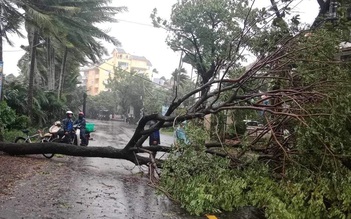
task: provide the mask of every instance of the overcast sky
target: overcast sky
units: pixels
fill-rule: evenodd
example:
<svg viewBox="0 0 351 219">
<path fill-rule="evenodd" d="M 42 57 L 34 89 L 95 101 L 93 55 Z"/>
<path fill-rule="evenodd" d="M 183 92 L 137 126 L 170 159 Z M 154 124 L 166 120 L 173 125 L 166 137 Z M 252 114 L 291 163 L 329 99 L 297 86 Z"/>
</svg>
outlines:
<svg viewBox="0 0 351 219">
<path fill-rule="evenodd" d="M 103 27 L 110 30 L 109 34 L 114 36 L 122 43 L 122 47 L 129 53 L 136 55 L 144 56 L 151 61 L 153 65 L 159 72 L 160 76 L 170 77 L 171 72 L 178 67 L 180 53 L 176 53 L 169 49 L 165 42 L 168 33 L 162 29 L 154 28 L 151 23 L 150 15 L 153 9 L 157 8 L 160 16 L 166 18 L 170 16 L 172 5 L 178 0 L 112 0 L 112 6 L 124 6 L 128 7 L 128 11 L 117 15 L 117 19 L 119 19 L 119 23 L 115 24 L 104 24 Z M 13 73 L 17 75 L 18 71 L 17 65 L 18 59 L 25 53 L 20 48 L 21 45 L 28 45 L 27 40 L 14 37 L 15 47 L 11 47 L 7 45 L 4 46 L 4 73 L 7 74 Z M 309 23 L 313 21 L 318 11 L 317 0 L 297 0 L 291 6 L 299 5 L 294 8 L 294 12 L 301 14 L 301 20 Z M 270 6 L 270 0 L 256 0 L 259 6 Z M 110 53 L 115 48 L 107 44 Z"/>
</svg>

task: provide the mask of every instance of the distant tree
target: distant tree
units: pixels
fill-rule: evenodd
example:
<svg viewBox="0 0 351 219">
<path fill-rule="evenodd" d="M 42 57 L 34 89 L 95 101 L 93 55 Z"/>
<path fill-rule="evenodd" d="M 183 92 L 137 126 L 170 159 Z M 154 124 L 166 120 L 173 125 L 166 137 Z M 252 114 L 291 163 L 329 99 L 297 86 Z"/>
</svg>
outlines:
<svg viewBox="0 0 351 219">
<path fill-rule="evenodd" d="M 189 79 L 189 75 L 188 77 L 187 72 L 184 68 L 178 69 L 179 68 L 175 69 L 172 73 L 172 77 L 171 79 L 173 82 L 174 86 L 178 86 L 178 85 L 182 87 L 183 87 L 185 82 Z M 179 84 L 176 83 L 180 82 L 179 83 Z"/>
<path fill-rule="evenodd" d="M 148 77 L 142 74 L 128 72 L 122 69 L 115 69 L 114 76 L 109 78 L 106 87 L 112 92 L 117 94 L 117 99 L 123 115 L 127 114 L 131 105 L 134 109 L 134 114 L 138 119 L 140 114 L 140 110 L 144 107 L 143 105 L 143 101 L 146 95 L 146 91 L 151 90 L 151 85 Z"/>
<path fill-rule="evenodd" d="M 114 114 L 117 113 L 118 104 L 118 100 L 116 97 L 115 93 L 110 91 L 105 91 L 95 96 L 89 96 L 87 100 L 87 113 L 86 113 L 88 118 L 97 118 L 98 115 L 101 110 L 108 110 L 109 112 Z"/>
<path fill-rule="evenodd" d="M 40 44 L 39 39 L 46 39 L 47 54 L 47 61 L 46 65 L 51 89 L 53 88 L 54 79 L 54 71 L 51 69 L 55 67 L 55 60 L 60 60 L 58 81 L 57 94 L 59 99 L 61 97 L 66 69 L 69 61 L 72 60 L 79 63 L 86 62 L 87 58 L 96 63 L 106 52 L 106 50 L 99 40 L 104 40 L 115 45 L 119 43 L 114 37 L 108 35 L 105 30 L 102 30 L 96 26 L 97 23 L 116 21 L 113 17 L 116 13 L 123 11 L 125 7 L 109 7 L 109 0 L 99 0 L 63 1 L 65 2 L 43 0 L 45 1 L 14 1 L 17 7 L 23 9 L 26 23 L 26 29 L 28 33 L 28 39 L 30 47 L 29 51 L 30 57 L 29 61 L 30 65 L 28 76 L 28 115 L 32 115 L 34 87 L 34 81 L 38 66 L 37 57 L 37 46 Z M 67 58 L 71 53 L 71 59 Z"/>
<path fill-rule="evenodd" d="M 6 40 L 7 43 L 12 46 L 14 44 L 13 43 L 9 34 L 16 34 L 21 37 L 24 37 L 20 30 L 24 20 L 22 15 L 18 12 L 18 8 L 14 2 L 8 0 L 4 0 L 0 2 L 1 19 L 0 34 L 1 34 L 0 41 L 0 61 L 3 61 L 3 40 Z"/>
<path fill-rule="evenodd" d="M 237 66 L 239 61 L 244 58 L 242 52 L 247 45 L 247 39 L 253 35 L 258 24 L 262 21 L 261 14 L 259 11 L 250 7 L 250 2 L 245 0 L 234 1 L 228 0 L 186 0 L 180 1 L 174 5 L 170 21 L 164 20 L 157 16 L 156 8 L 151 15 L 155 27 L 162 27 L 168 30 L 170 34 L 167 40 L 168 45 L 175 51 L 181 51 L 185 54 L 183 61 L 194 67 L 201 78 L 201 84 L 206 84 L 210 79 L 219 74 L 220 71 L 229 71 Z"/>
</svg>

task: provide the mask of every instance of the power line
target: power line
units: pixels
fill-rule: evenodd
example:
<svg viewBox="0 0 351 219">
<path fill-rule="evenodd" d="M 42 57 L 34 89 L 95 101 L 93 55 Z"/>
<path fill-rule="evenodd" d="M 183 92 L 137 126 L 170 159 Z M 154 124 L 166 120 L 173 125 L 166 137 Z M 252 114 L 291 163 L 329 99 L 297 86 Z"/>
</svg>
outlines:
<svg viewBox="0 0 351 219">
<path fill-rule="evenodd" d="M 3 50 L 3 52 L 25 52 L 25 50 L 21 50 L 23 49 L 19 50 Z"/>
<path fill-rule="evenodd" d="M 133 77 L 137 77 L 143 80 L 148 82 L 159 86 L 169 91 L 171 91 L 171 89 L 167 87 L 154 82 L 150 80 L 140 76 L 139 75 L 130 73 L 131 76 Z M 105 69 L 99 66 L 97 68 L 101 69 L 105 71 L 108 71 L 109 73 L 110 70 Z M 104 64 L 111 65 L 109 66 L 115 67 L 115 66 L 109 63 L 105 62 Z"/>
<path fill-rule="evenodd" d="M 126 20 L 122 19 L 117 19 L 118 21 L 134 24 L 144 26 L 155 28 L 154 26 L 150 24 L 144 23 L 133 21 Z"/>
</svg>

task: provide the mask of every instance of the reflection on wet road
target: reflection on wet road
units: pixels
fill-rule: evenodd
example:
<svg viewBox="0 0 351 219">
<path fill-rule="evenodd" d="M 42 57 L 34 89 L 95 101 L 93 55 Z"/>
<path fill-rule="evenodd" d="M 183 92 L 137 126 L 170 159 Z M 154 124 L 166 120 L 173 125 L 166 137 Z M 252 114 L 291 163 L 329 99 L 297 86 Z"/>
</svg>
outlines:
<svg viewBox="0 0 351 219">
<path fill-rule="evenodd" d="M 49 161 L 40 155 L 22 157 L 29 161 L 38 159 L 42 162 L 42 166 L 36 166 L 30 170 L 30 176 L 17 182 L 11 195 L 0 199 L 0 219 L 15 219 L 19 218 L 34 219 L 42 218 L 49 219 L 88 219 L 106 218 L 141 219 L 192 219 L 197 217 L 189 216 L 176 205 L 171 202 L 163 195 L 157 195 L 155 189 L 149 186 L 147 177 L 141 175 L 141 170 L 129 161 L 112 159 L 72 157 L 57 155 Z M 112 146 L 118 148 L 123 148 L 134 132 L 133 127 L 122 122 L 110 121 L 106 122 L 98 121 L 93 121 L 96 125 L 96 131 L 91 135 L 95 140 L 90 142 L 89 146 Z M 162 136 L 163 145 L 172 144 L 173 138 L 168 136 Z"/>
<path fill-rule="evenodd" d="M 76 174 L 73 187 L 74 191 L 69 197 L 70 204 L 74 204 L 74 211 L 70 212 L 68 216 L 71 218 L 142 218 L 148 219 L 153 218 L 157 219 L 166 218 L 172 219 L 181 218 L 197 218 L 195 217 L 187 216 L 180 208 L 171 202 L 163 195 L 157 195 L 155 189 L 147 185 L 147 177 L 140 177 L 140 169 L 128 161 L 98 158 L 78 158 L 76 170 Z M 123 148 L 133 134 L 134 129 L 122 122 L 108 121 L 109 122 L 93 121 L 96 125 L 96 132 L 92 134 L 94 141 L 91 141 L 90 146 L 112 146 L 118 148 Z M 170 145 L 174 138 L 167 136 L 161 136 L 162 145 Z"/>
</svg>

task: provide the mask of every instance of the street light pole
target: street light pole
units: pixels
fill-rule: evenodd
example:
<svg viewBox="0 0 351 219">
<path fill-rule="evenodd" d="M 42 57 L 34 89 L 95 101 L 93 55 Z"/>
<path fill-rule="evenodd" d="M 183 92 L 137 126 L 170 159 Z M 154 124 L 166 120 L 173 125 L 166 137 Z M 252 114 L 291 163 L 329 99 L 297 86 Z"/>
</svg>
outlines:
<svg viewBox="0 0 351 219">
<path fill-rule="evenodd" d="M 86 103 L 87 95 L 85 92 L 83 95 L 83 112 L 86 117 Z"/>
<path fill-rule="evenodd" d="M 181 71 L 182 66 L 183 52 L 182 50 L 181 54 L 178 67 L 177 71 L 175 75 L 178 78 L 174 78 L 174 82 L 172 83 L 174 83 L 173 90 L 174 98 L 177 94 L 177 91 L 180 79 L 179 81 L 179 79 Z"/>
</svg>

